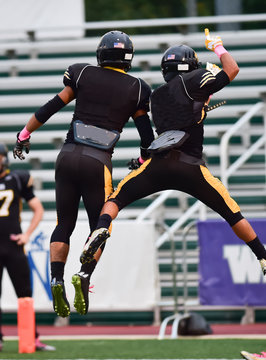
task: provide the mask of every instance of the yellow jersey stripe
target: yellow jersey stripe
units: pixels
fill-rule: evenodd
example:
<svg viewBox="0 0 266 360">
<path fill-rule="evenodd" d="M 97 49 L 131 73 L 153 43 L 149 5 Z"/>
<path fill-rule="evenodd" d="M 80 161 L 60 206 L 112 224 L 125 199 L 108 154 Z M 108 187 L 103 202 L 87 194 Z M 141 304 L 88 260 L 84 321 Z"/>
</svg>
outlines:
<svg viewBox="0 0 266 360">
<path fill-rule="evenodd" d="M 64 76 L 70 80 L 72 79 L 70 78 L 68 73 L 66 72 L 65 71 Z"/>
<path fill-rule="evenodd" d="M 200 81 L 203 81 L 206 77 L 213 76 L 211 77 L 215 76 L 209 71 L 205 72 L 202 76 L 202 80 Z"/>
<path fill-rule="evenodd" d="M 210 77 L 212 78 L 207 78 L 200 86 L 200 88 L 204 86 L 207 82 L 211 80 L 215 80 L 215 77 Z"/>
<path fill-rule="evenodd" d="M 205 73 L 202 77 L 202 80 L 199 82 L 201 83 L 207 79 L 207 78 L 212 77 L 214 79 L 215 79 L 214 75 L 212 73 L 208 72 L 209 73 Z"/>
<path fill-rule="evenodd" d="M 122 73 L 127 74 L 123 69 L 116 68 L 108 66 L 104 66 L 104 68 L 105 68 L 117 71 Z"/>
</svg>

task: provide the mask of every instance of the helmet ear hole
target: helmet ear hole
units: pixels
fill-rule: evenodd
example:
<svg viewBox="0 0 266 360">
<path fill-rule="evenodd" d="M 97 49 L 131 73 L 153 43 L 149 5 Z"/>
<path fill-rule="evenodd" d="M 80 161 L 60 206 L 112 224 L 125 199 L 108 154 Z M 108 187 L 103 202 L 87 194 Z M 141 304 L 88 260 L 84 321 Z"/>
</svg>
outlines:
<svg viewBox="0 0 266 360">
<path fill-rule="evenodd" d="M 129 71 L 131 67 L 131 63 L 133 58 L 134 52 L 133 44 L 131 40 L 128 35 L 120 31 L 110 31 L 103 36 L 97 48 L 96 54 L 97 56 L 98 65 L 103 66 L 108 66 L 125 69 L 125 71 Z"/>
<path fill-rule="evenodd" d="M 162 58 L 161 64 L 161 68 L 164 78 L 167 82 L 179 73 L 188 72 L 192 71 L 200 67 L 200 63 L 198 62 L 198 58 L 196 52 L 191 48 L 185 45 L 178 46 L 173 46 L 166 50 Z M 167 76 L 166 76 L 168 72 L 172 74 Z"/>
</svg>

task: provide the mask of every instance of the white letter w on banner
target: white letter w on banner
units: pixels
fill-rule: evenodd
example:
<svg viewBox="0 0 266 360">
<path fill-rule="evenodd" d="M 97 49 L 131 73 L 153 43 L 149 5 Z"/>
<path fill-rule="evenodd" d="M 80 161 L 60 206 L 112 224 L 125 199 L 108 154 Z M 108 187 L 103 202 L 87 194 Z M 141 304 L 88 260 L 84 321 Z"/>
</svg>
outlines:
<svg viewBox="0 0 266 360">
<path fill-rule="evenodd" d="M 263 276 L 259 262 L 255 256 L 251 251 L 246 245 L 225 245 L 223 249 L 223 258 L 227 259 L 233 283 L 238 284 L 250 283 L 251 284 L 257 284 L 262 282 L 266 282 L 266 278 Z"/>
</svg>

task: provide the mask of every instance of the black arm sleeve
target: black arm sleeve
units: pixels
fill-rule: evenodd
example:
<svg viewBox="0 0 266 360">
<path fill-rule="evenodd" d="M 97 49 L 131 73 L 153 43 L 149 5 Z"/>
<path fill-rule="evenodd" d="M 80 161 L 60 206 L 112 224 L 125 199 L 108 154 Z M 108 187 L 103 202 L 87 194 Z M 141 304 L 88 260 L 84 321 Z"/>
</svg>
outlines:
<svg viewBox="0 0 266 360">
<path fill-rule="evenodd" d="M 146 149 L 150 146 L 151 143 L 154 139 L 154 135 L 150 120 L 150 119 L 147 113 L 138 117 L 134 119 L 135 124 L 141 139 L 140 145 L 141 149 L 141 155 L 144 159 L 149 157 Z"/>
<path fill-rule="evenodd" d="M 56 95 L 54 98 L 49 101 L 44 105 L 38 109 L 35 113 L 35 117 L 36 117 L 38 121 L 44 124 L 50 117 L 61 109 L 66 105 L 63 101 L 59 96 L 60 95 Z"/>
<path fill-rule="evenodd" d="M 144 80 L 140 79 L 139 78 L 141 88 L 140 91 L 140 97 L 139 102 L 137 108 L 137 110 L 141 109 L 147 111 L 147 113 L 150 109 L 149 106 L 149 102 L 151 93 L 151 89 L 150 87 Z"/>
</svg>

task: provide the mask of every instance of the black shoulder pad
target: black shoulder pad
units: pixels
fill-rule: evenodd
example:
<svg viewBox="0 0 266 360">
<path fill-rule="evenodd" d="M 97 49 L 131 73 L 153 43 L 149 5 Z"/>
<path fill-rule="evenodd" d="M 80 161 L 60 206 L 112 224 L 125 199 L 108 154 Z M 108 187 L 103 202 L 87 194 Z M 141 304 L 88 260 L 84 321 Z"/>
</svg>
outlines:
<svg viewBox="0 0 266 360">
<path fill-rule="evenodd" d="M 198 91 L 206 93 L 206 89 L 207 90 L 209 85 L 216 81 L 216 77 L 209 71 L 205 69 L 201 68 L 188 73 L 184 74 L 182 74 L 182 77 L 187 91 L 194 99 L 196 93 L 200 92 Z"/>
<path fill-rule="evenodd" d="M 21 190 L 27 186 L 30 177 L 30 173 L 26 170 L 13 170 L 11 173 L 12 176 L 15 177 L 16 180 L 18 185 L 19 190 Z"/>
<path fill-rule="evenodd" d="M 76 82 L 83 69 L 90 64 L 86 63 L 75 63 L 77 64 L 70 65 L 66 70 L 64 74 L 63 81 L 63 82 L 65 86 L 69 86 L 73 89 L 76 89 Z"/>
<path fill-rule="evenodd" d="M 205 70 L 204 73 L 202 73 L 200 81 L 200 85 L 199 87 L 201 88 L 214 82 L 215 80 L 216 82 L 216 78 L 214 74 L 208 70 Z"/>
</svg>

